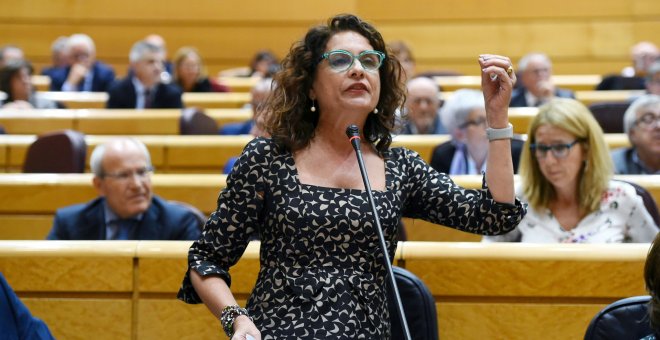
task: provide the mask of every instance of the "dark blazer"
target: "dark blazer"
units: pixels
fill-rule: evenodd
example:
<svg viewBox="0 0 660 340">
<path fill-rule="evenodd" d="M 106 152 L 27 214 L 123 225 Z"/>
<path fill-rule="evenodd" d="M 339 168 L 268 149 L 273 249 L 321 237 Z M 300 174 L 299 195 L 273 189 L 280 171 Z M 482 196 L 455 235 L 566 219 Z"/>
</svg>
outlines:
<svg viewBox="0 0 660 340">
<path fill-rule="evenodd" d="M 517 88 L 513 90 L 510 102 L 510 107 L 524 107 L 535 106 L 531 103 L 527 103 L 526 96 L 526 88 L 521 86 L 521 87 Z M 555 97 L 570 98 L 576 99 L 574 94 L 573 91 L 565 89 L 555 88 Z"/>
<path fill-rule="evenodd" d="M 456 148 L 453 142 L 449 141 L 438 145 L 433 151 L 430 165 L 437 171 L 445 173 L 449 173 L 452 160 L 456 151 Z M 517 173 L 520 160 L 520 157 L 524 143 L 521 139 L 511 139 L 511 148 L 514 172 Z"/>
<path fill-rule="evenodd" d="M 608 75 L 603 78 L 600 83 L 596 86 L 596 90 L 631 90 L 646 89 L 644 77 L 639 77 L 635 76 L 631 77 L 627 77 L 619 75 Z"/>
<path fill-rule="evenodd" d="M 33 316 L 28 309 L 18 297 L 0 271 L 0 331 L 2 331 L 1 339 L 37 339 L 41 340 L 54 339 L 47 326 L 43 321 Z"/>
<path fill-rule="evenodd" d="M 109 98 L 106 104 L 106 108 L 136 108 L 137 102 L 137 96 L 135 87 L 130 76 L 114 83 L 109 90 Z M 151 108 L 183 108 L 182 97 L 182 93 L 179 87 L 175 85 L 161 83 L 157 85 Z"/>
<path fill-rule="evenodd" d="M 93 66 L 92 92 L 107 92 L 112 84 L 115 80 L 115 72 L 111 67 L 103 63 L 96 61 Z M 51 79 L 50 90 L 53 91 L 60 91 L 69 74 L 71 67 L 66 67 L 49 69 L 47 72 Z M 82 82 L 78 85 L 78 90 L 82 91 Z"/>
<path fill-rule="evenodd" d="M 144 214 L 140 223 L 128 238 L 134 240 L 195 240 L 199 238 L 200 232 L 200 226 L 197 218 L 191 211 L 179 205 L 170 203 L 154 195 L 150 206 Z M 106 240 L 106 231 L 104 205 L 104 197 L 99 197 L 87 203 L 74 205 L 63 208 L 57 210 L 52 229 L 46 238 L 50 240 Z"/>
<path fill-rule="evenodd" d="M 248 120 L 248 121 L 236 123 L 229 123 L 222 125 L 219 131 L 219 135 L 240 135 L 249 134 L 254 124 L 253 120 Z"/>
</svg>

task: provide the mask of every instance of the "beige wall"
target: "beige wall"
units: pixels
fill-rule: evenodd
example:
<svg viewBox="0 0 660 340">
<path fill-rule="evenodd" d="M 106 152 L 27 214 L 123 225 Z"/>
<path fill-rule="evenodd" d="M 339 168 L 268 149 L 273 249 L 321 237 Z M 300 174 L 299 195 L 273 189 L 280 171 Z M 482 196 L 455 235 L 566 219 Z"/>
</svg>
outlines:
<svg viewBox="0 0 660 340">
<path fill-rule="evenodd" d="M 199 0 L 193 1 L 118 0 L 109 2 L 97 0 L 59 1 L 36 0 L 14 2 L 0 13 L 0 44 L 13 43 L 22 47 L 38 68 L 49 62 L 50 44 L 58 36 L 81 32 L 88 33 L 97 42 L 98 58 L 114 65 L 121 76 L 125 72 L 128 51 L 132 43 L 150 33 L 159 33 L 166 38 L 171 56 L 180 46 L 191 45 L 198 47 L 205 58 L 210 72 L 214 73 L 224 68 L 246 65 L 253 52 L 261 48 L 269 48 L 282 57 L 293 41 L 300 38 L 310 25 L 320 22 L 335 13 L 353 12 L 375 23 L 387 40 L 402 39 L 408 41 L 416 54 L 420 71 L 431 69 L 453 69 L 469 74 L 477 74 L 475 56 L 485 52 L 507 54 L 515 60 L 528 51 L 544 51 L 550 54 L 555 63 L 555 73 L 572 74 L 600 74 L 619 70 L 628 64 L 628 52 L 631 45 L 640 40 L 650 40 L 660 45 L 660 3 L 656 0 L 595 0 L 579 1 L 559 0 L 540 3 L 525 0 L 503 1 L 458 0 L 380 1 L 371 0 L 305 1 L 301 0 L 267 1 L 248 0 L 240 1 Z"/>
</svg>

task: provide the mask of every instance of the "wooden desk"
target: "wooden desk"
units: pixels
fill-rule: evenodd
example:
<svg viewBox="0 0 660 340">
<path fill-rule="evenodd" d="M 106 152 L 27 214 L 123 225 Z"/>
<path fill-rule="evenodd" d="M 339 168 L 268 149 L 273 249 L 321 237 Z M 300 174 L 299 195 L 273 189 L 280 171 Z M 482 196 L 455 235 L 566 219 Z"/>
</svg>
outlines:
<svg viewBox="0 0 660 340">
<path fill-rule="evenodd" d="M 439 336 L 446 339 L 479 339 L 483 338 L 536 339 L 545 338 L 568 339 L 581 338 L 592 317 L 604 306 L 623 297 L 645 294 L 642 272 L 649 244 L 617 244 L 605 245 L 571 244 L 542 245 L 501 243 L 497 244 L 425 242 L 399 242 L 394 262 L 418 275 L 429 288 L 436 302 Z M 112 338 L 180 338 L 194 330 L 197 338 L 218 338 L 218 323 L 203 305 L 188 305 L 174 299 L 186 269 L 189 241 L 0 241 L 0 266 L 8 281 L 35 316 L 43 319 L 57 338 L 97 338 L 100 328 Z M 259 242 L 252 242 L 237 265 L 231 269 L 233 292 L 242 306 L 254 285 L 258 270 Z"/>
<path fill-rule="evenodd" d="M 36 92 L 37 91 L 49 91 L 50 87 L 51 80 L 49 76 L 43 75 L 31 75 L 30 78 L 31 78 L 31 82 Z"/>
<path fill-rule="evenodd" d="M 216 79 L 218 83 L 228 86 L 231 90 L 231 92 L 250 92 L 253 87 L 262 79 L 254 77 L 227 77 L 223 76 L 221 77 L 217 77 Z"/>
<path fill-rule="evenodd" d="M 87 134 L 100 135 L 176 135 L 180 134 L 179 121 L 181 114 L 181 109 L 154 109 L 146 110 L 124 109 L 66 109 L 62 110 L 3 110 L 0 114 L 0 125 L 4 126 L 8 134 L 39 134 L 51 131 L 65 129 L 73 129 Z M 219 126 L 229 123 L 242 122 L 252 118 L 252 111 L 248 109 L 205 109 L 205 113 L 216 121 Z"/>
<path fill-rule="evenodd" d="M 251 97 L 250 93 L 233 92 L 231 93 L 191 93 L 182 94 L 182 99 L 185 107 L 216 108 L 240 108 L 250 101 Z M 105 108 L 109 95 L 105 92 L 47 92 L 39 92 L 43 98 L 61 102 L 68 108 L 73 109 L 98 109 Z"/>
<path fill-rule="evenodd" d="M 594 90 L 601 81 L 603 76 L 599 75 L 553 75 L 552 79 L 556 87 L 564 88 L 576 91 L 587 91 Z M 438 76 L 434 78 L 443 91 L 454 91 L 462 88 L 481 89 L 481 76 Z"/>
</svg>

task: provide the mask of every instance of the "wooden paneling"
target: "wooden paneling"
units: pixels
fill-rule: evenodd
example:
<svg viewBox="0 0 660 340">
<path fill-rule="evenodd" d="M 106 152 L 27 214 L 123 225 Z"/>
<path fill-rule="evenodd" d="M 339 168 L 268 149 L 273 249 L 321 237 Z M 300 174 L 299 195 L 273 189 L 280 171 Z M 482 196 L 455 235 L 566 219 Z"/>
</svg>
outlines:
<svg viewBox="0 0 660 340">
<path fill-rule="evenodd" d="M 0 239 L 5 240 L 34 240 L 45 239 L 52 227 L 53 221 L 53 214 L 47 214 L 45 215 L 0 215 Z"/>
</svg>

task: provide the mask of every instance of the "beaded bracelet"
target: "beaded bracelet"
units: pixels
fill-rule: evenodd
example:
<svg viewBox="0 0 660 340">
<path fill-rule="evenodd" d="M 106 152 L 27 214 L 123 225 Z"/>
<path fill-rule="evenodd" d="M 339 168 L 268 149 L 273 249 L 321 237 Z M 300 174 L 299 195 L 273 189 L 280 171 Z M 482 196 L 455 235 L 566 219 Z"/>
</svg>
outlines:
<svg viewBox="0 0 660 340">
<path fill-rule="evenodd" d="M 225 307 L 222 311 L 220 320 L 224 331 L 227 336 L 231 338 L 234 332 L 233 327 L 234 322 L 236 318 L 241 315 L 246 315 L 252 322 L 252 318 L 249 315 L 247 310 L 237 305 L 230 305 Z"/>
</svg>

